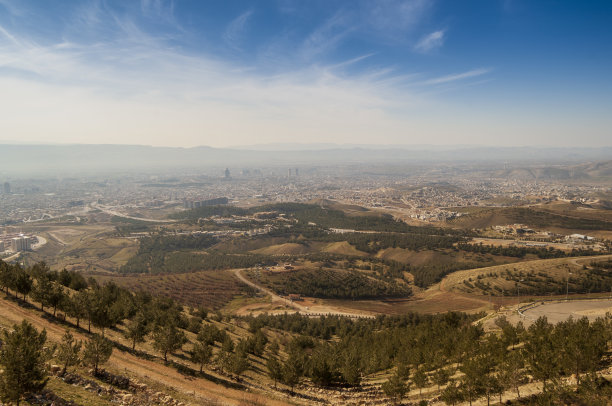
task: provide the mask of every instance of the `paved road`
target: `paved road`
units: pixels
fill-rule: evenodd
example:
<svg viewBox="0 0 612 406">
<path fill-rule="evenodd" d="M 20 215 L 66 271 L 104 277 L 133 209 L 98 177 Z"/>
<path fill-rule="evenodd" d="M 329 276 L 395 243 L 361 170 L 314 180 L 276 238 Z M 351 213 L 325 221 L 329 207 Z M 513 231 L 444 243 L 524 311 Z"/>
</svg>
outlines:
<svg viewBox="0 0 612 406">
<path fill-rule="evenodd" d="M 16 253 L 10 256 L 3 259 L 1 259 L 5 262 L 10 262 L 18 258 L 21 253 L 19 252 Z"/>
<path fill-rule="evenodd" d="M 234 269 L 232 271 L 240 281 L 270 296 L 271 296 L 273 302 L 281 302 L 295 309 L 300 314 L 308 316 L 315 316 L 330 315 L 357 318 L 375 318 L 376 316 L 364 313 L 353 313 L 335 310 L 329 310 L 328 305 L 324 310 L 318 311 L 302 305 L 282 297 L 276 294 L 272 291 L 247 279 L 242 273 L 242 269 Z"/>
</svg>

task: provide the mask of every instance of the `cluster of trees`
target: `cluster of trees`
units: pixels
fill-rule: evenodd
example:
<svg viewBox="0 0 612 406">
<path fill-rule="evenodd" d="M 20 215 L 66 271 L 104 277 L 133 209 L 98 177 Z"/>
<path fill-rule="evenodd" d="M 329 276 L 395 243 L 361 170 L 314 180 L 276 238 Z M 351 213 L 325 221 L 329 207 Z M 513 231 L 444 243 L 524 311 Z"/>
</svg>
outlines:
<svg viewBox="0 0 612 406">
<path fill-rule="evenodd" d="M 496 395 L 501 398 L 503 393 L 509 390 L 516 391 L 516 397 L 520 398 L 520 386 L 527 381 L 528 375 L 542 384 L 542 390 L 547 404 L 558 402 L 566 390 L 562 377 L 574 376 L 579 388 L 592 385 L 598 381 L 597 372 L 604 364 L 604 357 L 608 349 L 608 342 L 612 337 L 612 319 L 606 318 L 590 323 L 586 317 L 578 320 L 570 319 L 553 326 L 542 316 L 526 330 L 520 324 L 515 327 L 502 318 L 496 322 L 502 330 L 501 336 L 487 335 L 481 340 L 481 344 L 465 354 L 464 359 L 459 367 L 460 377 L 452 381 L 442 392 L 442 399 L 448 404 L 454 404 L 461 401 L 472 401 L 481 396 L 485 396 L 488 402 Z M 579 390 L 578 396 L 583 398 L 577 403 L 586 404 L 593 404 L 592 391 Z"/>
<path fill-rule="evenodd" d="M 249 210 L 229 205 L 211 205 L 209 206 L 205 206 L 171 214 L 169 217 L 173 219 L 196 221 L 201 218 L 206 218 L 214 216 L 229 217 L 233 215 L 242 216 L 249 214 Z"/>
<path fill-rule="evenodd" d="M 66 373 L 68 368 L 82 363 L 94 368 L 94 374 L 98 374 L 98 368 L 110 358 L 113 348 L 112 343 L 98 334 L 93 335 L 84 345 L 81 341 L 75 339 L 70 331 L 66 330 L 61 342 L 57 345 L 47 342 L 46 331 L 38 332 L 34 326 L 24 320 L 21 324 L 13 326 L 12 331 L 3 330 L 0 352 L 0 399 L 4 402 L 9 402 L 19 404 L 22 398 L 28 394 L 41 390 L 48 383 L 47 368 L 48 361 L 54 357 L 62 364 L 62 375 Z"/>
<path fill-rule="evenodd" d="M 498 286 L 491 286 L 489 281 L 484 282 L 480 279 L 493 278 L 504 278 L 505 280 L 514 282 L 513 290 L 516 290 L 520 285 L 520 291 L 525 294 L 532 295 L 543 295 L 551 293 L 559 295 L 567 292 L 572 293 L 585 293 L 608 292 L 612 289 L 612 276 L 609 271 L 596 268 L 588 270 L 586 269 L 580 272 L 573 272 L 568 279 L 543 272 L 528 271 L 506 270 L 499 275 L 493 272 L 479 275 L 474 279 L 470 278 L 463 283 L 470 288 L 475 287 L 490 293 L 494 296 L 498 296 L 504 293 L 503 289 Z"/>
<path fill-rule="evenodd" d="M 29 283 L 30 291 L 15 291 L 40 301 L 42 307 L 54 308 L 54 295 L 61 291 L 64 296 L 57 306 L 77 321 L 86 320 L 100 331 L 83 345 L 67 332 L 59 346 L 46 344 L 46 336 L 25 323 L 4 334 L 0 351 L 0 388 L 6 401 L 18 401 L 24 393 L 38 390 L 47 381 L 42 367 L 52 354 L 62 363 L 64 371 L 79 362 L 84 362 L 97 370 L 111 354 L 113 344 L 104 338 L 104 331 L 121 323 L 123 332 L 133 348 L 148 339 L 167 363 L 170 354 L 182 349 L 188 342 L 185 329 L 196 333 L 197 337 L 189 348 L 190 359 L 201 370 L 213 361 L 221 371 L 239 376 L 251 367 L 251 357 L 264 357 L 269 378 L 293 388 L 305 377 L 317 385 L 358 385 L 365 374 L 392 372 L 382 389 L 390 397 L 400 400 L 411 386 L 419 388 L 436 387 L 447 404 L 474 400 L 484 396 L 489 400 L 511 390 L 520 398 L 520 387 L 531 377 L 541 383 L 546 397 L 560 396 L 563 378 L 571 375 L 575 376 L 581 388 L 598 386 L 596 371 L 606 366 L 608 345 L 612 338 L 612 317 L 591 322 L 585 318 L 552 325 L 542 317 L 526 330 L 521 324 L 514 326 L 503 319 L 498 320 L 501 334 L 487 334 L 473 322 L 482 316 L 451 313 L 436 315 L 407 314 L 400 316 L 381 316 L 375 319 L 352 320 L 336 316 L 311 318 L 295 314 L 238 318 L 236 325 L 248 325 L 250 334 L 236 340 L 213 323 L 205 322 L 208 313 L 202 309 L 187 314 L 173 300 L 155 297 L 143 292 L 132 293 L 113 284 L 99 285 L 90 279 L 83 287 L 78 277 L 68 272 L 54 273 L 41 263 L 27 269 L 0 262 L 0 281 L 23 279 L 30 282 L 1 286 L 9 291 Z M 269 331 L 286 330 L 292 336 L 269 342 Z M 602 391 L 585 390 L 575 396 L 588 396 Z M 591 397 L 581 402 L 591 404 Z M 80 289 L 65 288 L 74 284 Z"/>
<path fill-rule="evenodd" d="M 286 358 L 278 360 L 283 372 L 283 376 L 277 376 L 278 380 L 292 387 L 305 376 L 320 385 L 358 385 L 363 375 L 384 371 L 391 368 L 399 362 L 406 365 L 410 363 L 436 365 L 444 363 L 455 355 L 459 348 L 466 348 L 471 337 L 481 337 L 482 330 L 470 324 L 478 315 L 469 316 L 457 313 L 450 313 L 443 315 L 424 315 L 411 313 L 401 316 L 382 316 L 375 319 L 351 320 L 341 317 L 331 316 L 314 319 L 298 315 L 283 315 L 275 316 L 263 315 L 245 318 L 252 330 L 265 327 L 284 330 L 294 333 L 300 334 L 285 345 Z"/>
<path fill-rule="evenodd" d="M 182 306 L 168 298 L 156 297 L 142 291 L 133 293 L 112 283 L 100 285 L 93 279 L 86 280 L 84 285 L 78 284 L 79 290 L 63 288 L 62 282 L 73 286 L 79 279 L 78 274 L 63 271 L 58 273 L 50 270 L 46 264 L 38 263 L 27 269 L 0 261 L 0 281 L 28 281 L 3 285 L 8 295 L 10 289 L 22 295 L 24 301 L 29 294 L 34 301 L 40 302 L 41 310 L 53 308 L 53 316 L 61 317 L 66 321 L 66 316 L 74 318 L 76 328 L 80 327 L 81 321 L 87 320 L 87 331 L 91 333 L 92 326 L 99 329 L 100 341 L 94 336 L 93 342 L 103 348 L 107 341 L 103 342 L 105 330 L 123 324 L 123 334 L 130 342 L 133 351 L 137 344 L 150 339 L 153 346 L 167 363 L 169 355 L 183 348 L 188 341 L 184 330 L 189 330 L 199 335 L 192 351 L 192 360 L 202 366 L 208 362 L 212 353 L 212 346 L 216 341 L 224 343 L 217 359 L 220 366 L 233 373 L 239 375 L 250 366 L 245 354 L 262 354 L 267 340 L 261 332 L 257 332 L 252 337 L 239 342 L 234 352 L 234 344 L 225 331 L 218 330 L 211 324 L 202 324 L 208 313 L 203 309 L 196 310 L 191 317 L 186 315 Z M 84 355 L 88 354 L 89 344 L 85 344 Z M 63 315 L 56 314 L 56 309 L 64 311 Z M 91 365 L 97 370 L 98 363 Z M 28 289 L 21 289 L 23 284 Z"/>
<path fill-rule="evenodd" d="M 170 235 L 159 234 L 139 239 L 139 247 L 135 256 L 129 259 L 128 264 L 121 266 L 121 272 L 144 273 L 187 272 L 195 270 L 202 261 L 201 256 L 197 256 L 185 251 L 192 250 L 202 250 L 210 247 L 219 242 L 217 238 L 206 234 L 182 235 Z"/>
<path fill-rule="evenodd" d="M 500 214 L 507 216 L 512 219 L 512 222 L 526 224 L 538 228 L 550 228 L 554 227 L 570 229 L 587 230 L 612 230 L 612 222 L 602 220 L 582 218 L 567 216 L 543 210 L 535 210 L 531 208 L 517 207 L 503 209 Z"/>
<path fill-rule="evenodd" d="M 326 233 L 320 236 L 313 238 L 313 240 L 331 242 L 342 241 L 346 241 L 355 246 L 358 250 L 373 254 L 377 253 L 379 250 L 389 248 L 399 248 L 411 250 L 434 249 L 452 248 L 454 244 L 464 240 L 462 236 L 452 235 L 427 234 L 430 228 L 425 228 L 419 232 L 403 233 L 346 233 L 342 234 Z"/>
<path fill-rule="evenodd" d="M 106 329 L 113 328 L 124 320 L 127 324 L 127 337 L 135 343 L 142 342 L 147 334 L 172 325 L 178 328 L 187 328 L 190 322 L 183 313 L 183 308 L 171 299 L 152 296 L 145 292 L 133 293 L 111 282 L 100 286 L 93 277 L 86 281 L 78 273 L 51 271 L 44 262 L 38 263 L 29 268 L 23 268 L 18 264 L 13 265 L 0 261 L 0 284 L 8 295 L 9 289 L 14 291 L 15 295 L 27 300 L 28 295 L 40 305 L 41 310 L 52 309 L 54 317 L 60 317 L 56 310 L 63 311 L 62 318 L 73 317 L 76 327 L 80 327 L 82 321 L 87 320 L 87 329 L 90 333 L 92 326 L 98 328 L 103 337 Z M 63 283 L 69 286 L 75 286 L 79 289 L 67 288 Z"/>
<path fill-rule="evenodd" d="M 563 251 L 552 247 L 547 248 L 529 247 L 510 246 L 506 247 L 482 244 L 457 243 L 457 248 L 463 251 L 484 254 L 490 254 L 500 256 L 505 256 L 523 258 L 528 254 L 537 255 L 540 259 L 558 258 L 574 256 L 591 256 L 597 253 L 591 249 L 587 250 L 573 250 L 570 252 Z"/>
<path fill-rule="evenodd" d="M 428 265 L 410 267 L 409 270 L 413 276 L 415 285 L 424 288 L 440 281 L 445 276 L 453 272 L 466 269 L 479 268 L 483 266 L 482 263 L 467 261 L 469 262 L 454 262 L 439 264 L 426 264 Z"/>
<path fill-rule="evenodd" d="M 591 322 L 584 318 L 578 320 L 570 319 L 553 326 L 544 318 L 539 319 L 526 330 L 520 323 L 515 327 L 503 318 L 497 321 L 501 334 L 485 334 L 481 327 L 472 325 L 473 316 L 449 313 L 444 315 L 426 316 L 411 314 L 399 317 L 381 317 L 375 320 L 349 321 L 334 317 L 308 320 L 298 315 L 264 316 L 248 319 L 252 328 L 271 327 L 304 334 L 293 339 L 287 346 L 287 355 L 284 360 L 271 359 L 268 364 L 270 376 L 293 387 L 303 377 L 308 377 L 316 384 L 325 385 L 340 384 L 357 385 L 361 375 L 390 370 L 393 374 L 381 387 L 389 397 L 400 400 L 410 388 L 437 387 L 443 401 L 450 404 L 484 398 L 488 401 L 507 392 L 515 392 L 517 398 L 521 398 L 520 387 L 531 378 L 541 383 L 546 399 L 557 399 L 567 393 L 562 378 L 574 375 L 580 388 L 599 386 L 596 372 L 606 366 L 608 343 L 612 338 L 612 317 Z M 581 397 L 582 404 L 590 404 L 602 394 L 601 390 L 580 390 L 576 396 Z"/>
<path fill-rule="evenodd" d="M 121 273 L 183 273 L 204 270 L 214 270 L 252 267 L 258 265 L 272 265 L 276 263 L 276 260 L 269 256 L 253 254 L 243 254 L 245 255 L 223 253 L 215 251 L 210 251 L 205 254 L 186 252 L 162 252 L 164 251 L 139 254 L 129 259 L 127 263 L 120 268 Z"/>
<path fill-rule="evenodd" d="M 589 265 L 592 269 L 600 271 L 607 271 L 612 270 L 612 260 L 608 259 L 607 261 L 591 261 Z"/>
<path fill-rule="evenodd" d="M 358 271 L 342 270 L 333 270 L 320 268 L 316 270 L 300 270 L 288 273 L 280 273 L 266 277 L 263 281 L 271 288 L 283 295 L 294 293 L 312 297 L 346 299 L 365 299 L 387 297 L 406 297 L 412 295 L 412 290 L 408 285 L 391 280 L 385 281 L 366 276 Z"/>
<path fill-rule="evenodd" d="M 142 254 L 156 252 L 163 252 L 185 250 L 200 250 L 208 248 L 219 242 L 217 238 L 211 235 L 205 234 L 168 235 L 162 234 L 158 234 L 142 238 L 139 241 L 139 245 L 138 254 Z"/>
</svg>

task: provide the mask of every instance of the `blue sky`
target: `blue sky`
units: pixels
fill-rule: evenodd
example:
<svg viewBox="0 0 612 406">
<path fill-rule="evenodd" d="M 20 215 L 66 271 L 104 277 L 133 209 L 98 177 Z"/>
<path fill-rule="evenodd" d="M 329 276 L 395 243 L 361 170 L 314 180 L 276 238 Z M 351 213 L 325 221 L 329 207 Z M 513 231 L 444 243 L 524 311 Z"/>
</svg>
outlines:
<svg viewBox="0 0 612 406">
<path fill-rule="evenodd" d="M 226 146 L 264 143 L 425 144 L 598 146 L 611 145 L 612 103 L 612 1 L 452 0 L 377 0 L 161 1 L 46 1 L 0 0 L 0 139 L 31 143 L 117 143 L 178 146 Z"/>
</svg>

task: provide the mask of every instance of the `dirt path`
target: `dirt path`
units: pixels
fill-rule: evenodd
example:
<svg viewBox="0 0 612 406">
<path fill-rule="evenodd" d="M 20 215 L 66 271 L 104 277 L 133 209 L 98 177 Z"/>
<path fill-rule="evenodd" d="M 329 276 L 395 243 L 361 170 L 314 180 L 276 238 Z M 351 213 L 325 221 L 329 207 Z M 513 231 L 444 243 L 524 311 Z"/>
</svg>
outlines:
<svg viewBox="0 0 612 406">
<path fill-rule="evenodd" d="M 49 236 L 51 237 L 62 245 L 65 246 L 66 246 L 69 244 L 63 240 L 55 234 L 51 232 L 48 232 Z"/>
<path fill-rule="evenodd" d="M 589 262 L 593 260 L 599 260 L 608 259 L 612 258 L 612 255 L 603 255 L 599 256 L 577 257 L 571 259 L 571 263 L 579 267 L 581 267 L 586 264 L 587 268 L 591 269 L 591 267 L 585 262 Z"/>
<path fill-rule="evenodd" d="M 272 298 L 272 302 L 281 302 L 301 312 L 306 312 L 309 310 L 307 308 L 301 305 L 290 300 L 284 298 L 276 294 L 272 291 L 260 285 L 256 284 L 245 277 L 242 273 L 242 269 L 234 269 L 232 271 L 237 278 L 244 283 L 268 295 Z"/>
<path fill-rule="evenodd" d="M 159 363 L 143 359 L 126 352 L 121 351 L 115 348 L 109 362 L 110 366 L 119 371 L 126 370 L 143 379 L 153 380 L 183 393 L 190 394 L 200 400 L 218 400 L 224 404 L 237 405 L 244 401 L 249 392 L 227 388 L 204 379 L 184 376 L 172 368 Z M 46 329 L 48 338 L 59 343 L 65 331 L 65 327 L 44 318 L 39 311 L 22 307 L 16 302 L 4 298 L 4 294 L 0 293 L 0 318 L 3 324 L 11 325 L 20 323 L 25 318 L 38 329 Z M 266 399 L 266 404 L 273 405 L 288 405 L 289 403 L 273 399 Z M 72 329 L 76 339 L 84 340 L 88 339 L 87 335 Z"/>
<path fill-rule="evenodd" d="M 330 315 L 357 318 L 376 318 L 371 312 L 350 312 L 344 311 L 329 305 L 317 305 L 309 307 L 305 306 L 282 297 L 276 294 L 272 291 L 247 279 L 242 273 L 242 269 L 234 269 L 232 271 L 239 280 L 252 287 L 268 295 L 272 298 L 272 302 L 280 302 L 294 308 L 300 314 L 308 316 L 315 316 Z"/>
</svg>

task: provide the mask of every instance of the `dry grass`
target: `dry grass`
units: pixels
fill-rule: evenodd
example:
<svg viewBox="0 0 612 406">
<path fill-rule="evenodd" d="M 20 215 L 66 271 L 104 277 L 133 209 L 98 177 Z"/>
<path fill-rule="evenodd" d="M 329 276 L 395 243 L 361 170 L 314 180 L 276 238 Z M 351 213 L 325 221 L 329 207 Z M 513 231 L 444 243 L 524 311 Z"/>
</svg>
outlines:
<svg viewBox="0 0 612 406">
<path fill-rule="evenodd" d="M 568 276 L 568 272 L 572 273 L 573 277 L 585 276 L 590 271 L 587 269 L 583 269 L 583 264 L 587 263 L 595 258 L 600 259 L 609 258 L 610 255 L 593 257 L 563 258 L 548 259 L 527 261 L 518 263 L 501 265 L 455 272 L 445 277 L 440 284 L 440 290 L 449 291 L 482 294 L 481 290 L 467 287 L 464 281 L 473 281 L 478 280 L 485 284 L 490 284 L 491 288 L 497 287 L 511 294 L 517 290 L 516 283 L 513 279 L 506 280 L 504 276 L 508 273 L 514 276 L 532 274 L 545 275 L 551 278 L 555 281 L 564 281 Z"/>
<path fill-rule="evenodd" d="M 314 250 L 307 245 L 303 244 L 293 243 L 285 243 L 283 244 L 273 245 L 255 250 L 250 252 L 258 254 L 269 255 L 301 255 L 313 252 Z"/>
<path fill-rule="evenodd" d="M 322 248 L 322 252 L 337 254 L 343 255 L 356 256 L 368 256 L 367 252 L 360 251 L 346 241 L 342 241 L 340 242 L 336 242 L 328 244 Z"/>
<path fill-rule="evenodd" d="M 224 306 L 236 297 L 245 293 L 245 287 L 230 271 L 201 271 L 192 273 L 176 274 L 144 275 L 94 275 L 99 282 L 112 281 L 132 291 L 137 291 L 141 290 L 149 292 L 154 295 L 169 297 L 183 304 L 194 307 L 202 306 L 213 309 L 218 309 Z"/>
</svg>

